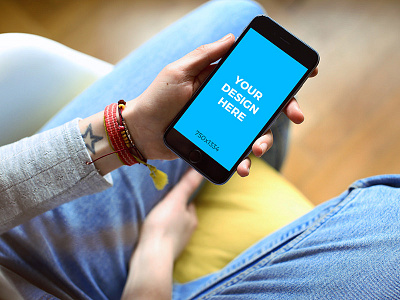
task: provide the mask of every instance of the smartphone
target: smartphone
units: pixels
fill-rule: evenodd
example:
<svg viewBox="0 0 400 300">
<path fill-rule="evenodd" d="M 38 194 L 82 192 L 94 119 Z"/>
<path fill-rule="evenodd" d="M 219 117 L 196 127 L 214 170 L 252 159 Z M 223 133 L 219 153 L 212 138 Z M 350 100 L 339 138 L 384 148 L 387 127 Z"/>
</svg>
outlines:
<svg viewBox="0 0 400 300">
<path fill-rule="evenodd" d="M 228 181 L 241 161 L 251 152 L 251 148 L 256 139 L 266 132 L 288 102 L 297 92 L 318 64 L 319 56 L 316 51 L 290 33 L 272 19 L 266 16 L 257 16 L 248 25 L 225 56 L 219 62 L 213 71 L 176 117 L 167 129 L 164 135 L 164 141 L 167 147 L 187 162 L 207 179 L 216 184 L 222 184 Z"/>
</svg>

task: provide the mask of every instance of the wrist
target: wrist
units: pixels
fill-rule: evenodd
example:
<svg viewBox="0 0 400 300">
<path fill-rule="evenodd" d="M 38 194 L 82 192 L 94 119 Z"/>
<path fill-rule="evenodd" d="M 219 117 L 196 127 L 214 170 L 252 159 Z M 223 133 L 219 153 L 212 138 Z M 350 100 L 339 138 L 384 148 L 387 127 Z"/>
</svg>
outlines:
<svg viewBox="0 0 400 300">
<path fill-rule="evenodd" d="M 135 250 L 135 254 L 137 253 L 144 258 L 144 255 L 151 257 L 154 261 L 154 255 L 157 256 L 156 260 L 169 260 L 173 261 L 174 259 L 173 243 L 164 233 L 160 231 L 155 230 L 148 234 L 143 234 L 141 233 L 138 244 Z M 132 263 L 135 255 L 133 255 L 131 259 L 131 263 Z"/>
<path fill-rule="evenodd" d="M 168 182 L 168 176 L 154 166 L 147 163 L 147 157 L 152 158 L 164 158 L 161 156 L 151 156 L 143 153 L 139 150 L 138 145 L 142 149 L 156 149 L 152 151 L 156 154 L 161 145 L 151 144 L 151 138 L 149 143 L 148 139 L 138 138 L 141 131 L 140 137 L 146 136 L 147 132 L 140 130 L 136 128 L 142 129 L 146 127 L 133 126 L 131 121 L 126 122 L 122 113 L 126 108 L 124 99 L 117 102 L 106 106 L 104 113 L 99 113 L 81 121 L 79 125 L 83 140 L 87 137 L 91 141 L 85 141 L 86 146 L 91 156 L 91 161 L 87 161 L 86 164 L 94 164 L 101 175 L 104 175 L 124 165 L 132 166 L 137 163 L 143 164 L 149 168 L 151 177 L 156 189 L 162 190 Z M 132 116 L 138 110 L 134 108 L 133 101 L 131 101 L 125 116 L 132 120 Z M 99 151 L 91 149 L 94 137 Z M 151 145 L 150 147 L 141 146 L 144 139 L 146 143 Z M 152 119 L 143 117 L 147 121 Z M 130 130 L 134 132 L 132 137 Z M 135 141 L 139 141 L 137 146 Z M 149 134 L 150 138 L 153 135 Z"/>
<path fill-rule="evenodd" d="M 80 121 L 79 126 L 81 133 L 87 149 L 96 168 L 102 176 L 116 169 L 123 165 L 116 155 L 110 155 L 96 161 L 95 160 L 113 151 L 110 145 L 105 131 L 104 124 L 104 112 L 100 112 Z"/>
<path fill-rule="evenodd" d="M 173 118 L 168 116 L 170 113 L 166 112 L 160 113 L 161 109 L 160 107 L 156 113 L 155 104 L 148 100 L 149 96 L 144 93 L 135 99 L 128 102 L 124 111 L 124 116 L 127 126 L 138 149 L 146 159 L 153 159 L 168 160 L 177 159 L 176 155 L 165 146 L 163 138 L 164 133 Z"/>
<path fill-rule="evenodd" d="M 152 143 L 147 140 L 151 137 L 151 134 L 147 132 L 146 124 L 142 125 L 141 119 L 144 116 L 140 115 L 137 103 L 138 102 L 138 98 L 135 99 L 128 102 L 125 109 L 123 113 L 124 118 L 131 136 L 135 145 L 142 155 L 147 159 L 154 159 L 149 152 L 149 144 Z"/>
<path fill-rule="evenodd" d="M 161 236 L 153 236 L 146 238 L 141 238 L 133 254 L 130 262 L 128 278 L 124 289 L 122 299 L 170 299 L 172 291 L 173 255 L 171 249 Z"/>
</svg>

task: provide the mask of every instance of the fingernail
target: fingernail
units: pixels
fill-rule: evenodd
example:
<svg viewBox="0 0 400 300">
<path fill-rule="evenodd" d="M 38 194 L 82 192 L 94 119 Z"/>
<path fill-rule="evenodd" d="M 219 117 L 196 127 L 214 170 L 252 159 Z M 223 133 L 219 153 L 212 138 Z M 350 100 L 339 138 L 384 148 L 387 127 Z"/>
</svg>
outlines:
<svg viewBox="0 0 400 300">
<path fill-rule="evenodd" d="M 228 40 L 230 38 L 231 34 L 230 33 L 228 34 L 219 40 L 219 42 L 222 42 Z"/>
<path fill-rule="evenodd" d="M 262 150 L 262 154 L 264 154 L 266 151 L 268 147 L 267 143 L 263 143 L 260 145 Z"/>
</svg>

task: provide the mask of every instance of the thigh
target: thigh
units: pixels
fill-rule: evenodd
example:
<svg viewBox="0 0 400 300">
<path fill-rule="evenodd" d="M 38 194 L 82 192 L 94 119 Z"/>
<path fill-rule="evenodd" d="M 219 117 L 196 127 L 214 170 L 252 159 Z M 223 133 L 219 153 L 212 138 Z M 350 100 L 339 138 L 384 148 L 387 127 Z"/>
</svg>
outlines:
<svg viewBox="0 0 400 300">
<path fill-rule="evenodd" d="M 181 286 L 175 285 L 176 299 L 186 298 L 195 299 L 365 299 L 400 299 L 400 277 L 399 273 L 400 257 L 400 225 L 399 221 L 400 213 L 400 176 L 380 176 L 356 182 L 346 193 L 320 206 L 302 218 L 265 239 L 245 252 L 223 270 L 198 281 Z"/>
<path fill-rule="evenodd" d="M 38 217 L 2 235 L 0 239 L 0 264 L 33 284 L 18 282 L 18 287 L 33 298 L 40 298 L 42 294 L 34 286 L 50 291 L 52 286 L 57 286 L 77 298 L 110 299 L 119 298 L 126 280 L 128 263 L 136 242 L 140 225 L 148 212 L 163 196 L 170 186 L 177 182 L 186 168 L 185 162 L 178 160 L 172 162 L 152 161 L 158 168 L 168 173 L 171 184 L 163 191 L 156 191 L 148 175 L 148 169 L 141 165 L 130 167 L 123 167 L 112 173 L 114 187 L 102 193 L 81 198 L 61 206 Z M 77 117 L 83 118 L 103 109 L 106 105 L 119 99 L 132 99 L 141 94 L 164 66 L 203 44 L 212 42 L 231 32 L 238 35 L 247 23 L 256 15 L 262 12 L 259 6 L 249 1 L 214 1 L 207 3 L 170 26 L 120 62 L 110 74 L 95 83 L 75 99 L 61 112 L 45 126 L 44 130 L 61 124 Z"/>
<path fill-rule="evenodd" d="M 222 0 L 218 1 L 209 1 L 195 10 L 174 23 L 159 33 L 118 63 L 112 72 L 93 84 L 76 98 L 43 128 L 48 129 L 60 125 L 77 117 L 84 118 L 104 109 L 105 106 L 120 99 L 129 100 L 134 99 L 142 93 L 150 84 L 161 70 L 168 64 L 182 57 L 191 51 L 202 45 L 216 41 L 231 32 L 237 37 L 254 16 L 263 13 L 259 5 L 254 2 L 246 0 Z M 135 39 L 133 33 L 129 38 Z"/>
</svg>

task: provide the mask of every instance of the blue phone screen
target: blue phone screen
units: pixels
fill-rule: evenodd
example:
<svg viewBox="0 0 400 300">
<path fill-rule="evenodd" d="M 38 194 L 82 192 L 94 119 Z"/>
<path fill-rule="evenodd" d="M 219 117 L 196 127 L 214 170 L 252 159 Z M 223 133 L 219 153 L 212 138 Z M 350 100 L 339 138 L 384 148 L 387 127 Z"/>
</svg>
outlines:
<svg viewBox="0 0 400 300">
<path fill-rule="evenodd" d="M 253 140 L 265 125 L 306 72 L 307 68 L 280 49 L 257 32 L 250 28 L 247 33 L 189 107 L 174 127 L 178 131 L 215 160 L 227 170 L 231 169 Z"/>
</svg>

